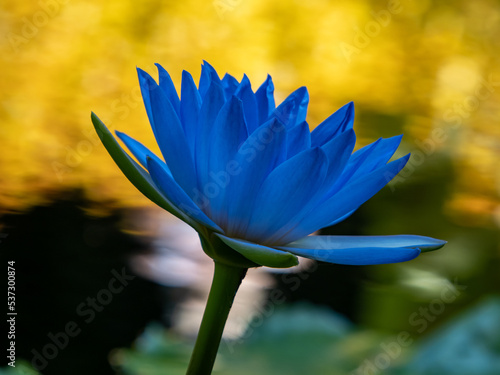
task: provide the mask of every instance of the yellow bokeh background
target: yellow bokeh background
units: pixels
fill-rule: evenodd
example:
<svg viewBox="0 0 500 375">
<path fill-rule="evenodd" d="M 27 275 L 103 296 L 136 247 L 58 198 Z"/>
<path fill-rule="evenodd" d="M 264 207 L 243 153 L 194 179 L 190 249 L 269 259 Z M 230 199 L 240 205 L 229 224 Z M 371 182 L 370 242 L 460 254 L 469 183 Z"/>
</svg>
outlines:
<svg viewBox="0 0 500 375">
<path fill-rule="evenodd" d="M 500 86 L 500 2 L 491 0 L 442 2 L 426 0 L 356 1 L 265 1 L 261 0 L 169 1 L 112 1 L 42 0 L 38 2 L 4 2 L 0 7 L 0 140 L 0 206 L 4 209 L 24 208 L 43 200 L 47 192 L 63 188 L 83 187 L 88 195 L 97 202 L 115 199 L 126 207 L 149 204 L 121 174 L 94 134 L 90 121 L 90 110 L 94 111 L 110 128 L 124 131 L 157 151 L 140 96 L 135 70 L 136 66 L 156 75 L 154 63 L 158 62 L 166 68 L 179 89 L 182 69 L 188 70 L 198 80 L 202 59 L 210 62 L 221 75 L 228 72 L 239 79 L 246 72 L 256 89 L 269 73 L 273 77 L 278 103 L 299 86 L 307 86 L 311 97 L 308 118 L 311 129 L 347 101 L 355 101 L 357 117 L 355 124 L 359 147 L 380 137 L 405 133 L 403 149 L 414 153 L 409 168 L 417 170 L 432 162 L 435 152 L 448 155 L 457 176 L 443 209 L 453 219 L 472 225 L 496 226 L 499 222 Z M 410 169 L 406 176 L 415 176 Z"/>
</svg>

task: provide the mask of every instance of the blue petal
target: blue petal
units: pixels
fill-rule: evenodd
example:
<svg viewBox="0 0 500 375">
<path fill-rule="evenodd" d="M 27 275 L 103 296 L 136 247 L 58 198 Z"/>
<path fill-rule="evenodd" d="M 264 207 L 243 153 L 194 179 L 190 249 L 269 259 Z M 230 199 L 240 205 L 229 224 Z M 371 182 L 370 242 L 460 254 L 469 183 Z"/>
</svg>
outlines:
<svg viewBox="0 0 500 375">
<path fill-rule="evenodd" d="M 209 88 L 212 81 L 214 81 L 220 84 L 220 79 L 216 71 L 210 64 L 205 61 L 203 61 L 199 84 L 199 94 L 203 100 Z"/>
<path fill-rule="evenodd" d="M 181 95 L 180 110 L 180 118 L 191 153 L 194 159 L 196 138 L 198 134 L 199 115 L 201 107 L 201 98 L 195 84 L 191 74 L 184 70 L 182 73 Z"/>
<path fill-rule="evenodd" d="M 243 104 L 236 96 L 232 96 L 230 100 L 222 107 L 217 117 L 210 138 L 206 141 L 210 144 L 209 161 L 209 180 L 204 184 L 211 184 L 219 189 L 217 189 L 218 194 L 211 198 L 209 208 L 210 216 L 219 224 L 225 226 L 229 220 L 227 210 L 223 209 L 223 204 L 226 198 L 226 188 L 229 182 L 230 176 L 227 171 L 229 163 L 233 161 L 238 150 L 238 146 L 248 137 L 243 110 Z"/>
<path fill-rule="evenodd" d="M 223 230 L 209 218 L 202 211 L 191 199 L 169 174 L 165 168 L 164 163 L 159 163 L 155 160 L 147 157 L 148 169 L 155 184 L 172 203 L 179 209 L 187 215 L 203 225 L 216 231 L 223 232 Z"/>
<path fill-rule="evenodd" d="M 156 127 L 154 123 L 154 120 L 151 107 L 151 103 L 149 87 L 149 79 L 153 80 L 146 72 L 139 68 L 137 68 L 138 78 L 145 108 L 147 113 L 148 118 L 152 127 L 153 132 L 156 138 L 157 136 L 156 131 Z"/>
<path fill-rule="evenodd" d="M 286 268 L 294 266 L 298 264 L 298 260 L 297 257 L 289 252 L 275 249 L 243 240 L 231 238 L 220 234 L 216 234 L 224 243 L 250 260 L 260 265 L 269 267 L 282 268 Z"/>
<path fill-rule="evenodd" d="M 313 147 L 320 146 L 324 144 L 339 134 L 353 128 L 354 114 L 354 105 L 352 101 L 335 112 L 316 127 L 311 134 L 312 144 Z"/>
<path fill-rule="evenodd" d="M 207 141 L 211 136 L 215 121 L 220 110 L 225 103 L 223 89 L 221 85 L 213 81 L 208 90 L 203 101 L 199 116 L 198 133 L 196 138 L 195 153 L 196 160 L 195 158 L 198 182 L 198 186 L 203 192 L 204 185 L 208 180 L 209 167 L 208 165 L 209 161 L 210 145 Z"/>
<path fill-rule="evenodd" d="M 159 86 L 162 88 L 173 107 L 177 114 L 180 115 L 180 101 L 175 87 L 169 74 L 160 64 L 156 63 L 156 66 L 158 70 L 159 78 Z"/>
<path fill-rule="evenodd" d="M 330 141 L 321 148 L 327 157 L 327 163 L 328 167 L 326 175 L 322 183 L 319 181 L 314 182 L 316 186 L 315 191 L 311 191 L 311 195 L 309 201 L 301 206 L 294 216 L 290 215 L 287 220 L 269 239 L 270 243 L 281 242 L 281 238 L 287 236 L 289 232 L 293 230 L 300 221 L 309 214 L 312 209 L 325 200 L 325 193 L 330 189 L 332 184 L 343 169 L 354 146 L 355 140 L 354 132 L 352 129 L 343 133 L 334 139 Z"/>
<path fill-rule="evenodd" d="M 239 83 L 236 78 L 226 73 L 221 82 L 224 88 L 224 91 L 226 100 L 228 100 L 235 92 L 239 85 Z"/>
<path fill-rule="evenodd" d="M 259 124 L 258 115 L 258 111 L 257 102 L 254 94 L 251 88 L 250 82 L 247 76 L 245 74 L 235 93 L 235 96 L 242 100 L 243 104 L 244 111 L 248 132 L 250 134 L 257 128 Z"/>
<path fill-rule="evenodd" d="M 408 261 L 417 257 L 420 253 L 420 249 L 416 248 L 372 247 L 344 248 L 336 249 L 322 248 L 300 248 L 284 246 L 278 248 L 283 250 L 288 251 L 296 255 L 320 261 L 331 263 L 347 265 L 370 265 L 396 263 Z"/>
<path fill-rule="evenodd" d="M 357 179 L 363 175 L 369 173 L 386 164 L 393 155 L 401 141 L 402 137 L 401 135 L 386 139 L 380 138 L 376 141 L 356 151 L 350 158 L 346 167 L 330 191 L 327 195 L 330 196 L 340 190 L 348 181 Z"/>
<path fill-rule="evenodd" d="M 309 100 L 309 96 L 306 87 L 301 87 L 288 96 L 273 112 L 271 116 L 278 118 L 282 122 L 289 128 L 306 121 L 307 107 Z"/>
<path fill-rule="evenodd" d="M 327 142 L 321 147 L 327 156 L 329 161 L 329 166 L 325 183 L 327 190 L 329 190 L 333 187 L 334 183 L 341 174 L 346 166 L 348 162 L 355 145 L 356 137 L 353 129 L 349 129 Z"/>
<path fill-rule="evenodd" d="M 359 167 L 353 175 L 351 179 L 354 179 L 372 171 L 387 163 L 394 154 L 397 149 L 401 143 L 402 135 L 397 136 L 386 139 L 381 139 L 375 143 L 373 147 L 367 149 L 366 151 L 369 156 L 365 160 Z M 353 162 L 361 155 L 360 150 L 361 152 L 364 148 L 359 150 L 354 154 L 352 158 Z"/>
<path fill-rule="evenodd" d="M 298 125 L 292 128 L 287 131 L 287 160 L 299 153 L 311 147 L 310 131 L 307 122 L 303 122 Z"/>
<path fill-rule="evenodd" d="M 337 179 L 329 191 L 325 196 L 330 197 L 336 193 L 340 190 L 351 180 L 353 176 L 357 171 L 369 157 L 372 149 L 376 147 L 376 146 L 380 141 L 380 139 L 375 142 L 367 146 L 363 149 L 361 149 L 352 154 L 343 170 L 341 174 Z"/>
<path fill-rule="evenodd" d="M 275 167 L 279 165 L 285 160 L 286 154 L 286 146 L 285 148 L 286 137 L 285 126 L 276 119 L 272 119 L 261 126 L 249 136 L 245 142 L 240 146 L 230 169 L 231 178 L 227 187 L 227 200 L 228 204 L 227 209 L 228 215 L 231 219 L 227 225 L 227 233 L 236 236 L 243 236 L 248 226 L 254 206 L 257 193 L 264 180 Z"/>
<path fill-rule="evenodd" d="M 156 139 L 161 150 L 165 160 L 171 171 L 173 176 L 180 186 L 190 195 L 192 195 L 196 186 L 196 179 L 194 167 L 188 143 L 187 143 L 184 132 L 179 119 L 175 111 L 166 96 L 164 92 L 147 73 L 142 72 L 142 76 L 146 83 L 149 94 L 154 123 Z"/>
<path fill-rule="evenodd" d="M 336 224 L 345 220 L 349 217 L 356 211 L 358 207 L 356 207 L 356 208 L 345 215 L 341 216 L 341 217 L 334 220 L 327 225 L 327 226 L 331 226 L 336 225 Z"/>
<path fill-rule="evenodd" d="M 424 236 L 414 235 L 386 235 L 364 236 L 324 235 L 319 236 L 307 236 L 297 240 L 284 246 L 285 247 L 316 249 L 343 249 L 366 248 L 417 248 L 423 251 L 427 251 L 439 249 L 446 244 L 446 241 Z"/>
<path fill-rule="evenodd" d="M 303 220 L 306 215 L 310 214 L 310 210 L 326 199 L 325 194 L 331 189 L 332 185 L 344 168 L 354 147 L 355 141 L 355 132 L 351 129 L 334 138 L 321 147 L 327 157 L 328 163 L 328 167 L 326 175 L 322 183 L 316 180 L 316 191 L 311 197 L 307 204 L 304 204 L 295 216 L 289 218 L 288 222 L 281 227 L 271 238 L 270 241 L 281 241 L 281 237 L 285 236 L 296 226 L 299 221 Z"/>
<path fill-rule="evenodd" d="M 314 232 L 326 226 L 334 220 L 343 216 L 357 208 L 378 192 L 383 187 L 402 169 L 409 159 L 409 154 L 370 173 L 347 184 L 337 193 L 327 200 L 316 207 L 300 222 L 285 236 L 278 240 L 282 243 L 288 243 Z"/>
<path fill-rule="evenodd" d="M 245 238 L 264 243 L 281 232 L 277 231 L 295 217 L 310 200 L 315 198 L 315 193 L 324 180 L 328 167 L 328 161 L 326 156 L 320 148 L 306 150 L 283 163 L 270 173 L 262 185 L 257 196 L 251 220 Z"/>
<path fill-rule="evenodd" d="M 259 124 L 263 124 L 267 120 L 271 114 L 275 109 L 274 91 L 274 87 L 271 76 L 269 74 L 266 80 L 258 89 L 255 94 L 257 102 L 259 114 Z"/>
<path fill-rule="evenodd" d="M 124 133 L 117 131 L 115 131 L 116 134 L 122 141 L 136 158 L 143 167 L 147 169 L 147 157 L 151 157 L 156 161 L 161 164 L 165 164 L 165 167 L 168 173 L 171 175 L 171 173 L 168 167 L 162 160 L 141 143 L 132 138 Z"/>
</svg>

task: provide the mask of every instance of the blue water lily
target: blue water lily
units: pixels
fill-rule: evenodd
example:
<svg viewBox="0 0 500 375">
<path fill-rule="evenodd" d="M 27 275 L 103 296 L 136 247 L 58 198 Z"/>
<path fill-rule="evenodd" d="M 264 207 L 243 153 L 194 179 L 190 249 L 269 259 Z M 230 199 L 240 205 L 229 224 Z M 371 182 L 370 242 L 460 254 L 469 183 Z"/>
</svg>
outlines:
<svg viewBox="0 0 500 375">
<path fill-rule="evenodd" d="M 115 132 L 137 161 L 124 151 L 102 122 L 92 113 L 92 119 L 104 145 L 127 177 L 144 195 L 197 230 L 206 253 L 219 262 L 248 268 L 257 266 L 288 267 L 298 264 L 297 255 L 327 262 L 352 265 L 364 265 L 400 262 L 413 259 L 422 252 L 442 247 L 446 241 L 415 235 L 374 236 L 309 236 L 313 232 L 344 220 L 389 182 L 406 164 L 410 155 L 389 162 L 401 142 L 401 136 L 378 140 L 354 152 L 356 138 L 353 129 L 354 103 L 348 103 L 322 122 L 311 132 L 305 118 L 309 99 L 305 86 L 297 89 L 279 105 L 275 106 L 273 82 L 270 75 L 254 93 L 247 75 L 240 81 L 227 74 L 221 79 L 213 67 L 204 62 L 198 87 L 189 72 L 183 71 L 180 98 L 167 71 L 158 64 L 159 84 L 145 71 L 138 69 L 139 81 L 148 117 L 163 157 L 157 156 L 142 144 L 121 132 Z"/>
</svg>

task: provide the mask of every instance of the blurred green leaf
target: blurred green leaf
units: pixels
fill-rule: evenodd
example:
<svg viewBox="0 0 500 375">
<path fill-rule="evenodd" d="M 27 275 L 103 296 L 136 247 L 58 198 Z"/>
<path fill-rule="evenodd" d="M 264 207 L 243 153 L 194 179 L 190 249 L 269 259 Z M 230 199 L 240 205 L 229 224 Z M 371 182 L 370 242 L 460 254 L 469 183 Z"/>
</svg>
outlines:
<svg viewBox="0 0 500 375">
<path fill-rule="evenodd" d="M 11 367 L 9 366 L 5 368 L 0 368 L 0 375 L 38 375 L 39 373 L 32 368 L 27 362 L 23 361 L 16 360 L 15 365 L 17 367 Z"/>
<path fill-rule="evenodd" d="M 346 375 L 379 373 L 389 375 L 499 375 L 500 368 L 500 298 L 491 298 L 465 313 L 415 346 L 406 348 L 389 361 L 389 368 L 376 367 L 376 358 L 384 352 L 381 344 L 391 342 L 391 337 L 367 331 L 356 329 L 342 317 L 328 309 L 304 304 L 279 309 L 267 319 L 254 321 L 240 340 L 222 342 L 213 375 L 251 375 L 255 374 L 292 375 L 312 374 L 317 375 Z M 191 346 L 164 332 L 163 328 L 154 325 L 149 327 L 137 342 L 135 350 L 121 349 L 112 354 L 112 361 L 124 370 L 124 374 L 137 375 L 183 374 L 187 366 Z M 395 366 L 402 361 L 406 361 L 403 365 Z"/>
<path fill-rule="evenodd" d="M 500 298 L 496 297 L 485 300 L 475 307 L 454 319 L 423 341 L 412 360 L 407 367 L 408 373 L 415 373 L 421 375 L 495 375 L 500 374 Z"/>
</svg>

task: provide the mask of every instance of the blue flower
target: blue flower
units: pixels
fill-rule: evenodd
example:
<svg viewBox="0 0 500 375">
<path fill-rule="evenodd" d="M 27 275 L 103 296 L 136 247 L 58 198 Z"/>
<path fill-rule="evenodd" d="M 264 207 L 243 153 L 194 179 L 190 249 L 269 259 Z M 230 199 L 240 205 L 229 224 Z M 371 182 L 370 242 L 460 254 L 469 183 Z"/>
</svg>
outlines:
<svg viewBox="0 0 500 375">
<path fill-rule="evenodd" d="M 400 143 L 401 136 L 379 140 L 354 152 L 355 136 L 353 129 L 354 103 L 347 103 L 310 132 L 306 119 L 309 97 L 305 87 L 298 88 L 276 107 L 273 94 L 274 88 L 270 75 L 255 93 L 246 74 L 240 82 L 227 73 L 221 80 L 212 66 L 204 62 L 198 88 L 189 72 L 183 71 L 180 98 L 167 71 L 158 64 L 159 84 L 144 71 L 137 69 L 146 111 L 163 158 L 156 155 L 139 142 L 120 132 L 115 132 L 139 164 L 125 152 L 101 121 L 92 113 L 92 119 L 105 147 L 130 181 L 147 197 L 197 230 L 206 253 L 216 260 L 241 267 L 269 266 L 274 267 L 288 267 L 298 264 L 296 255 L 327 262 L 352 265 L 365 265 L 409 261 L 422 252 L 442 247 L 446 241 L 415 235 L 374 236 L 308 236 L 313 232 L 344 220 L 389 182 L 406 164 L 410 155 L 389 162 Z"/>
</svg>

